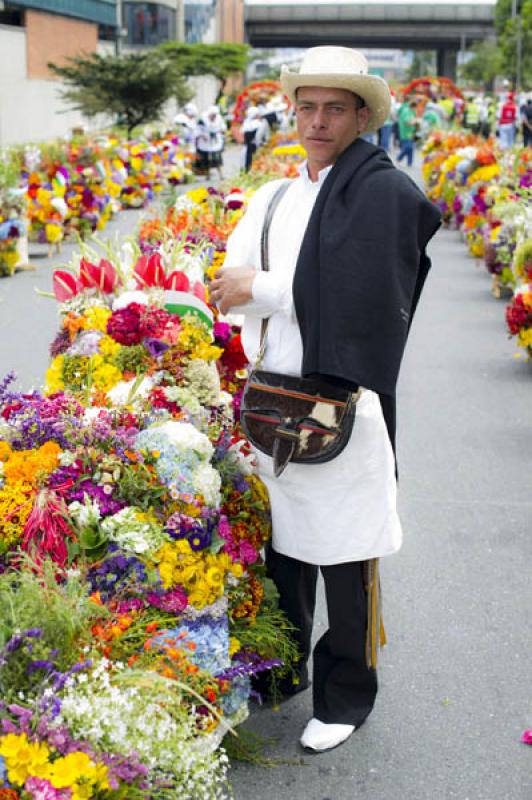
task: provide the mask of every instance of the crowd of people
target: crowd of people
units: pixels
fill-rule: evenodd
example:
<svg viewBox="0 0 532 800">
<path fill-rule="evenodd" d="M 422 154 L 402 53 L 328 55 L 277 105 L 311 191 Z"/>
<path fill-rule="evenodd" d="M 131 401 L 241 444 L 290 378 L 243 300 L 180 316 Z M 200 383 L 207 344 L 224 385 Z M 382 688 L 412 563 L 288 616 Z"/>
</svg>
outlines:
<svg viewBox="0 0 532 800">
<path fill-rule="evenodd" d="M 193 158 L 193 168 L 196 173 L 210 179 L 212 169 L 216 172 L 219 178 L 223 178 L 223 152 L 225 147 L 230 116 L 222 113 L 220 105 L 212 105 L 205 112 L 200 113 L 195 103 L 189 101 L 174 119 L 174 124 L 183 140 L 186 150 Z M 258 148 L 267 142 L 275 130 L 288 130 L 290 123 L 290 112 L 287 104 L 280 95 L 269 100 L 261 100 L 255 105 L 248 106 L 241 128 L 242 147 L 241 168 L 246 171 L 250 169 L 254 155 Z"/>
<path fill-rule="evenodd" d="M 423 140 L 434 129 L 464 128 L 487 139 L 493 135 L 497 137 L 502 148 L 507 149 L 520 142 L 525 147 L 532 146 L 532 96 L 517 95 L 513 92 L 504 92 L 499 96 L 491 96 L 480 93 L 467 93 L 463 96 L 427 97 L 423 95 L 406 96 L 401 101 L 394 97 L 389 117 L 379 131 L 365 136 L 366 140 L 379 145 L 389 152 L 394 151 L 398 162 L 405 160 L 408 166 L 412 166 L 416 143 Z"/>
<path fill-rule="evenodd" d="M 416 143 L 424 140 L 433 129 L 465 128 L 486 138 L 495 134 L 504 150 L 518 143 L 532 147 L 532 96 L 506 91 L 496 96 L 471 92 L 455 96 L 445 94 L 440 97 L 417 94 L 393 98 L 389 115 L 378 131 L 365 134 L 363 138 L 395 156 L 397 162 L 412 166 Z M 187 152 L 192 156 L 195 174 L 211 179 L 213 169 L 219 178 L 223 178 L 223 156 L 231 115 L 222 112 L 220 105 L 213 105 L 201 114 L 194 103 L 189 102 L 173 121 L 184 142 Z M 263 98 L 246 108 L 241 127 L 241 170 L 249 171 L 258 148 L 267 142 L 274 130 L 287 131 L 293 124 L 293 110 L 280 94 L 270 99 Z"/>
</svg>

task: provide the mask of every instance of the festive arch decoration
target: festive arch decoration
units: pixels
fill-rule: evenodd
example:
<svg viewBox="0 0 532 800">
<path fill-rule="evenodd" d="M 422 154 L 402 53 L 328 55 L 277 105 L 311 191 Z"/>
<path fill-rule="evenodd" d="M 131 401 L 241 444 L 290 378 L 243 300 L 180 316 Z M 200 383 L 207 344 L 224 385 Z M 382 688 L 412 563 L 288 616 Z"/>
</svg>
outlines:
<svg viewBox="0 0 532 800">
<path fill-rule="evenodd" d="M 280 82 L 275 80 L 264 80 L 251 83 L 245 87 L 238 96 L 233 111 L 233 118 L 231 124 L 231 132 L 234 139 L 238 142 L 242 140 L 240 129 L 244 119 L 247 108 L 251 105 L 257 105 L 261 102 L 267 102 L 276 96 L 282 95 L 288 107 L 291 103 L 286 96 L 282 93 Z"/>
<path fill-rule="evenodd" d="M 413 79 L 408 85 L 402 88 L 401 93 L 406 97 L 412 94 L 420 94 L 424 95 L 428 98 L 435 94 L 437 96 L 454 97 L 464 99 L 462 93 L 450 78 L 440 76 L 426 76 Z"/>
</svg>

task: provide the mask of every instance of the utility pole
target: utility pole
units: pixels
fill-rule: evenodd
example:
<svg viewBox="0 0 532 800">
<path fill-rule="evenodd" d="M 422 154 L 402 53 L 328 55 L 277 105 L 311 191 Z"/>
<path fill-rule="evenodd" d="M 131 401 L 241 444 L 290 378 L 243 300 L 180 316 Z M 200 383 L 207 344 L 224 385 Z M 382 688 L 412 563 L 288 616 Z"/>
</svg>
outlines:
<svg viewBox="0 0 532 800">
<path fill-rule="evenodd" d="M 116 24 L 115 47 L 115 54 L 119 57 L 121 50 L 121 41 L 123 25 L 122 14 L 122 0 L 115 0 L 116 12 Z"/>
</svg>

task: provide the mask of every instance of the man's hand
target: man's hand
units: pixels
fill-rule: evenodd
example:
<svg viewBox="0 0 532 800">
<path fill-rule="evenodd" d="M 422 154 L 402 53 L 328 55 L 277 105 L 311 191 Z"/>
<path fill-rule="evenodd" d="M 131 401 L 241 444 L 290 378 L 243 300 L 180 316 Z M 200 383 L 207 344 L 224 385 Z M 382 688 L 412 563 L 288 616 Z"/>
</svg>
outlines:
<svg viewBox="0 0 532 800">
<path fill-rule="evenodd" d="M 216 303 L 222 314 L 226 314 L 233 306 L 239 306 L 244 304 L 252 298 L 252 287 L 254 279 L 257 273 L 254 268 L 246 267 L 236 267 L 234 268 L 223 268 L 217 271 L 214 278 L 209 287 L 209 294 L 211 301 Z"/>
</svg>

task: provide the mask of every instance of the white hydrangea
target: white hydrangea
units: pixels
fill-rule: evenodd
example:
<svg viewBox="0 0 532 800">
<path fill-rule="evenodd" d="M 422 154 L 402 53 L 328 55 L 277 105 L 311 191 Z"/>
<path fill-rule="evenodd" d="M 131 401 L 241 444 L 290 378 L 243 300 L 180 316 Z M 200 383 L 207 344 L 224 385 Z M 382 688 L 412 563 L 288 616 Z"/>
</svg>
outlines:
<svg viewBox="0 0 532 800">
<path fill-rule="evenodd" d="M 217 470 L 210 465 L 203 463 L 193 472 L 193 482 L 196 493 L 203 495 L 205 501 L 208 505 L 217 506 L 220 501 L 221 479 L 220 475 Z"/>
<path fill-rule="evenodd" d="M 214 451 L 213 446 L 207 436 L 195 428 L 192 424 L 173 420 L 168 420 L 161 424 L 156 426 L 156 430 L 164 435 L 171 444 L 185 451 L 190 449 L 197 453 L 202 459 L 209 460 L 212 456 Z"/>
<path fill-rule="evenodd" d="M 137 378 L 126 381 L 119 381 L 107 394 L 108 399 L 111 401 L 112 405 L 116 407 L 128 405 L 135 400 L 147 398 L 154 386 L 156 382 L 150 377 L 143 377 L 141 381 L 137 383 Z"/>
</svg>

